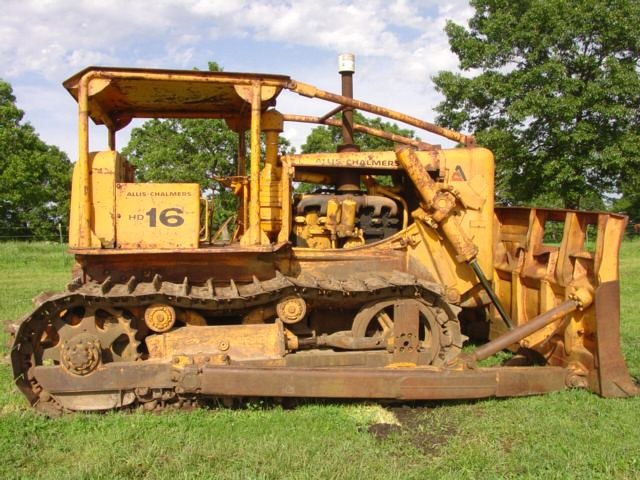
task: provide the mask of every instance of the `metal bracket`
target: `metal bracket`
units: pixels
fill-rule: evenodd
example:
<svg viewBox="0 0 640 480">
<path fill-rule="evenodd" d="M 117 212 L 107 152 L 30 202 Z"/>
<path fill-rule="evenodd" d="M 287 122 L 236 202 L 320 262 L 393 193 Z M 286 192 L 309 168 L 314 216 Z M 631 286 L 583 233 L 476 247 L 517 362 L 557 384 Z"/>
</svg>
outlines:
<svg viewBox="0 0 640 480">
<path fill-rule="evenodd" d="M 416 364 L 418 362 L 419 332 L 419 312 L 417 302 L 398 302 L 394 304 L 394 340 L 393 363 L 412 363 Z"/>
</svg>

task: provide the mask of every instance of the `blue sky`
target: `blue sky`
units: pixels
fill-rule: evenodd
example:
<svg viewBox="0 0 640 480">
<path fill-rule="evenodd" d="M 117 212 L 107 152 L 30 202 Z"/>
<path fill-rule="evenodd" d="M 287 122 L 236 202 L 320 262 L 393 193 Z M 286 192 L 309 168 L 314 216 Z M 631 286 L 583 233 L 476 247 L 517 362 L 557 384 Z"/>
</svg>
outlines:
<svg viewBox="0 0 640 480">
<path fill-rule="evenodd" d="M 210 60 L 218 62 L 225 70 L 283 74 L 324 89 L 339 92 L 340 82 L 337 72 L 337 55 L 343 51 L 356 54 L 355 98 L 389 107 L 428 120 L 434 119 L 432 108 L 440 99 L 429 78 L 439 70 L 457 68 L 457 58 L 450 52 L 443 28 L 447 19 L 465 23 L 472 12 L 466 0 L 385 0 L 350 1 L 218 0 L 75 0 L 2 0 L 0 22 L 0 78 L 10 82 L 26 120 L 34 126 L 45 142 L 59 146 L 74 160 L 76 156 L 76 104 L 60 84 L 63 80 L 89 65 L 128 66 L 158 68 L 205 68 Z M 283 113 L 321 114 L 331 109 L 332 105 L 290 94 L 279 98 L 278 107 Z M 283 134 L 296 145 L 302 144 L 311 126 L 290 123 Z M 101 129 L 92 129 L 92 149 L 104 148 L 105 136 Z M 129 135 L 126 130 L 118 134 L 118 145 L 125 145 Z M 446 145 L 444 140 L 420 133 L 423 139 Z"/>
</svg>

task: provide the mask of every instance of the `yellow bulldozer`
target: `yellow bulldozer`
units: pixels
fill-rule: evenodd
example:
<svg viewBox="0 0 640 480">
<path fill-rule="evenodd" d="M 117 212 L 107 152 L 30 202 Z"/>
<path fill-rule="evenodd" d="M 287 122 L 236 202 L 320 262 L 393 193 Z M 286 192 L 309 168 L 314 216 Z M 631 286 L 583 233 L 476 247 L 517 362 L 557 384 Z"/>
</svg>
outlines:
<svg viewBox="0 0 640 480">
<path fill-rule="evenodd" d="M 537 394 L 569 388 L 585 388 L 608 398 L 639 394 L 620 352 L 618 253 L 627 218 L 613 213 L 494 206 L 494 160 L 491 151 L 475 146 L 474 138 L 353 97 L 353 56 L 345 55 L 340 59 L 341 95 L 281 75 L 217 72 L 88 67 L 63 83 L 78 104 L 79 157 L 73 172 L 69 248 L 76 261 L 66 291 L 37 297 L 34 310 L 14 326 L 11 359 L 16 384 L 31 405 L 47 414 L 135 407 L 149 409 L 189 407 L 211 399 L 225 403 L 248 397 L 297 398 L 356 398 L 395 400 L 483 398 Z M 136 183 L 134 167 L 116 150 L 116 132 L 138 118 L 222 119 L 237 135 L 236 175 L 212 180 L 231 190 L 238 198 L 238 211 L 216 229 L 211 222 L 217 204 L 204 198 L 198 183 Z M 286 122 L 307 122 L 341 127 L 343 139 L 337 151 L 308 154 L 280 154 L 277 142 Z M 354 108 L 456 141 L 457 148 L 444 148 L 353 122 Z M 295 94 L 333 104 L 323 117 L 282 113 L 275 108 L 280 94 Z M 361 152 L 353 140 L 356 131 L 390 140 L 397 146 L 391 151 Z M 89 121 L 107 128 L 108 150 L 89 152 Z M 504 350 L 513 352 L 503 364 L 487 368 L 480 362 Z M 299 181 L 318 186 L 311 194 L 295 192 Z M 553 229 L 560 236 L 553 243 L 546 234 Z"/>
</svg>

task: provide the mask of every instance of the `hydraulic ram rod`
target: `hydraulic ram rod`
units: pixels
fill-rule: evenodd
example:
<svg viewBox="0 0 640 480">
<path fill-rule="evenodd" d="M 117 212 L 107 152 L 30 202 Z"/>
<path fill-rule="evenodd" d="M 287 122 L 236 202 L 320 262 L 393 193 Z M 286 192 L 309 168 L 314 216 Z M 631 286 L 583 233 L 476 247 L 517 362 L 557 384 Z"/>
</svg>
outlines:
<svg viewBox="0 0 640 480">
<path fill-rule="evenodd" d="M 476 274 L 484 289 L 489 296 L 491 300 L 501 317 L 503 321 L 509 330 L 513 330 L 514 326 L 509 316 L 494 291 L 481 268 L 476 259 L 474 259 L 468 262 Z"/>
<path fill-rule="evenodd" d="M 471 359 L 477 361 L 485 359 L 534 333 L 549 324 L 577 310 L 579 306 L 577 302 L 573 300 L 566 300 L 566 301 L 548 311 L 521 325 L 476 349 L 471 355 Z"/>
</svg>

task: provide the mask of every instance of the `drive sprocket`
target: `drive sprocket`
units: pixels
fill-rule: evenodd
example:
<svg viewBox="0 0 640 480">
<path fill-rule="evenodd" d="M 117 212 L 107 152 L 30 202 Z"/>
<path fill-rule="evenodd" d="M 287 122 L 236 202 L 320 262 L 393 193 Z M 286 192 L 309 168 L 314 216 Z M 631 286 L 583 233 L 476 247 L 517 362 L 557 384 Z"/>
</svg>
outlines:
<svg viewBox="0 0 640 480">
<path fill-rule="evenodd" d="M 70 310 L 52 321 L 45 331 L 40 347 L 41 365 L 61 364 L 71 373 L 78 375 L 85 375 L 90 373 L 102 363 L 136 360 L 139 356 L 138 349 L 139 342 L 136 338 L 136 330 L 132 324 L 132 320 L 126 313 L 119 309 L 106 307 L 87 306 Z"/>
</svg>

